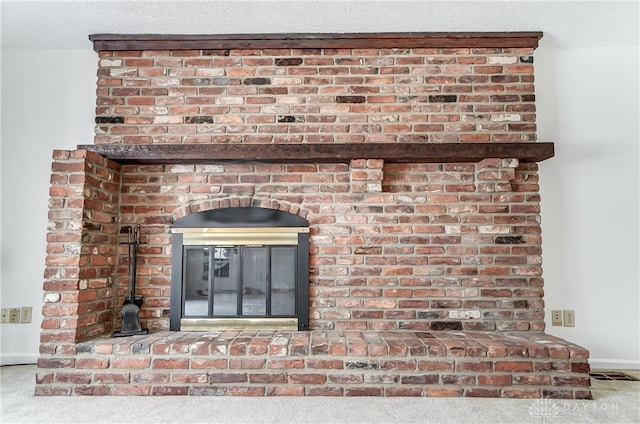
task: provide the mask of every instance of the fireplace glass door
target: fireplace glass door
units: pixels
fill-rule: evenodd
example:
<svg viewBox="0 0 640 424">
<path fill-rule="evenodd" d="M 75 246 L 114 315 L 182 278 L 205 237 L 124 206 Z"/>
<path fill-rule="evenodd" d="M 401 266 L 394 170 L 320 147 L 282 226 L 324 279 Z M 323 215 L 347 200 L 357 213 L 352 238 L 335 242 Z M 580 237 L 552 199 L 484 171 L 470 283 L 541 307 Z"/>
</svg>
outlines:
<svg viewBox="0 0 640 424">
<path fill-rule="evenodd" d="M 297 246 L 184 246 L 183 253 L 183 291 L 183 317 L 188 318 L 257 317 L 296 317 L 296 263 Z"/>
<path fill-rule="evenodd" d="M 254 207 L 233 207 L 197 212 L 178 219 L 171 231 L 173 236 L 170 313 L 170 329 L 176 331 L 252 330 L 309 330 L 309 223 L 305 218 L 283 211 Z"/>
</svg>

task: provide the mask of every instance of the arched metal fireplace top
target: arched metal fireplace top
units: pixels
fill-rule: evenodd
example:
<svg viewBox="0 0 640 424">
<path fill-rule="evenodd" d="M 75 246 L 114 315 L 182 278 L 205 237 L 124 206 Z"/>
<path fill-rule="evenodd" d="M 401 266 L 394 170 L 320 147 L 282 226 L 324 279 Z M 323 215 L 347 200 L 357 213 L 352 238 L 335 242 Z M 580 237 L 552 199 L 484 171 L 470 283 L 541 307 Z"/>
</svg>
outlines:
<svg viewBox="0 0 640 424">
<path fill-rule="evenodd" d="M 281 227 L 308 227 L 309 223 L 306 219 L 288 212 L 278 210 L 259 207 L 230 207 L 203 211 L 190 214 L 178 219 L 174 223 L 174 228 L 258 228 L 262 227 L 266 228 Z"/>
</svg>

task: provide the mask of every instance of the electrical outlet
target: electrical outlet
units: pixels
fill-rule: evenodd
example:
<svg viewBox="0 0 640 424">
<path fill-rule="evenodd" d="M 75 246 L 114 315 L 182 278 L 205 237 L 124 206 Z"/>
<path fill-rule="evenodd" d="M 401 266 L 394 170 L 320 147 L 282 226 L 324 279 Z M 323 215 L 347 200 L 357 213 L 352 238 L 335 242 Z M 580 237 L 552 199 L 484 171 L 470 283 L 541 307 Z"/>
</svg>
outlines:
<svg viewBox="0 0 640 424">
<path fill-rule="evenodd" d="M 22 306 L 20 310 L 20 323 L 31 323 L 32 319 L 32 307 L 28 306 Z"/>
<path fill-rule="evenodd" d="M 563 322 L 562 311 L 558 310 L 552 310 L 551 312 L 552 326 L 562 326 Z"/>
<path fill-rule="evenodd" d="M 20 308 L 10 308 L 9 315 L 9 322 L 12 323 L 19 323 L 20 317 Z"/>
<path fill-rule="evenodd" d="M 575 327 L 575 311 L 573 310 L 563 310 L 563 314 L 564 324 L 565 327 Z"/>
<path fill-rule="evenodd" d="M 1 323 L 9 323 L 9 308 L 2 308 L 1 311 Z"/>
</svg>

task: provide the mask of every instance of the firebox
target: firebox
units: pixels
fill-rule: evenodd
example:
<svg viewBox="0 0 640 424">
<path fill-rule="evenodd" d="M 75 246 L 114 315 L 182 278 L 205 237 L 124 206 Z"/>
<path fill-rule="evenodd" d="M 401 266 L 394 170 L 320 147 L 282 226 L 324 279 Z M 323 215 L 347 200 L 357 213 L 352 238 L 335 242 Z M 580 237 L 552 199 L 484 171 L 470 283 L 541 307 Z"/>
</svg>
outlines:
<svg viewBox="0 0 640 424">
<path fill-rule="evenodd" d="M 254 329 L 275 330 L 308 330 L 309 322 L 308 304 L 309 268 L 309 224 L 306 219 L 288 212 L 257 207 L 231 207 L 197 212 L 176 220 L 171 231 L 173 235 L 170 313 L 170 329 L 177 331 L 194 331 Z"/>
</svg>

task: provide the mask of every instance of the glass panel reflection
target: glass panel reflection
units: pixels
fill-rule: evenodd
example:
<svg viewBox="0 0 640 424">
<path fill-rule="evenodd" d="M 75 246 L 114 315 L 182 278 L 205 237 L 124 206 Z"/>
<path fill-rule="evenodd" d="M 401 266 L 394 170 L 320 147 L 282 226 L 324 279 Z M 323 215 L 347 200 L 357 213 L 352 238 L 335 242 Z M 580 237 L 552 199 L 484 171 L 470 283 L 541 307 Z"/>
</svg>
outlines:
<svg viewBox="0 0 640 424">
<path fill-rule="evenodd" d="M 296 276 L 297 246 L 287 246 L 252 247 L 246 246 L 228 247 L 200 246 L 185 246 L 183 259 L 184 299 L 184 317 L 227 317 L 246 316 L 263 317 L 267 316 L 292 317 L 296 316 Z"/>
<path fill-rule="evenodd" d="M 208 302 L 209 258 L 210 248 L 205 248 L 195 247 L 186 249 L 184 260 L 185 264 L 184 283 L 184 297 L 185 301 L 184 308 L 184 316 L 208 316 Z"/>
<path fill-rule="evenodd" d="M 248 247 L 244 249 L 242 268 L 243 277 L 242 314 L 248 316 L 266 316 L 266 302 L 268 286 L 268 249 L 264 247 Z"/>
<path fill-rule="evenodd" d="M 295 316 L 295 283 L 296 261 L 296 247 L 273 247 L 271 250 L 271 316 Z"/>
<path fill-rule="evenodd" d="M 239 260 L 240 256 L 237 248 L 219 248 L 214 248 L 213 267 L 213 285 L 214 289 L 213 300 L 213 316 L 238 316 L 238 278 Z"/>
</svg>

